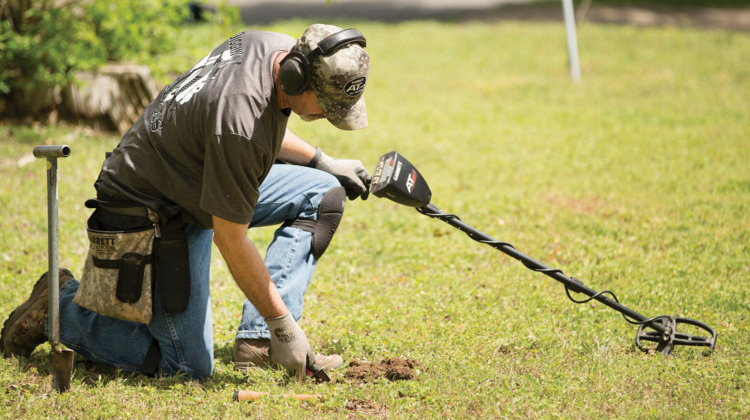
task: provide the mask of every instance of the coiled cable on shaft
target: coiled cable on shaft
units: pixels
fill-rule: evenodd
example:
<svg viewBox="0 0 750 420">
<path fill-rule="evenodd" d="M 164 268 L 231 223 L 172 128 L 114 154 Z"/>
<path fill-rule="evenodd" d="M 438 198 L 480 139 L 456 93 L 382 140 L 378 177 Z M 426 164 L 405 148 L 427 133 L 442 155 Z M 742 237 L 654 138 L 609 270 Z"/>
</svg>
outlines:
<svg viewBox="0 0 750 420">
<path fill-rule="evenodd" d="M 482 239 L 478 233 L 466 230 L 454 222 L 462 220 L 457 215 L 441 212 L 435 205 L 429 204 L 427 206 L 415 209 L 420 213 L 429 217 L 438 219 L 452 225 L 466 234 L 472 239 L 477 242 L 491 246 L 499 250 L 503 251 L 503 247 L 509 248 L 521 255 L 511 243 L 490 239 Z M 583 304 L 596 299 L 601 296 L 610 295 L 614 301 L 620 304 L 620 302 L 616 295 L 611 290 L 604 290 L 591 295 L 588 299 L 580 300 L 574 299 L 570 294 L 569 282 L 565 282 L 561 281 L 564 285 L 567 297 L 573 302 L 577 304 Z M 535 266 L 516 255 L 507 254 L 517 259 L 527 268 L 533 271 L 542 273 L 554 278 L 553 274 L 558 274 L 565 276 L 562 270 L 554 268 L 542 267 Z M 620 313 L 628 323 L 635 325 L 640 325 L 649 324 L 659 319 L 667 317 L 666 315 L 661 315 L 641 321 L 635 321 L 628 318 L 625 313 Z M 583 282 L 573 277 L 568 277 L 573 282 L 577 283 L 582 286 Z"/>
</svg>

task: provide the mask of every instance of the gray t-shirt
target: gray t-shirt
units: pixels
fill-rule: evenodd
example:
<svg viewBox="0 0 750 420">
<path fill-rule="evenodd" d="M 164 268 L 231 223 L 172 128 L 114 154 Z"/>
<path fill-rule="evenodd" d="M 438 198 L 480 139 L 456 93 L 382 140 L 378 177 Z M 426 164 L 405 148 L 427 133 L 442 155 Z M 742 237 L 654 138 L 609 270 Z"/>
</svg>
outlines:
<svg viewBox="0 0 750 420">
<path fill-rule="evenodd" d="M 125 135 L 110 157 L 105 161 L 95 187 L 106 194 L 139 202 L 155 210 L 177 206 L 182 209 L 185 219 L 203 228 L 212 228 L 212 215 L 237 223 L 250 223 L 259 194 L 259 186 L 268 173 L 279 152 L 288 117 L 278 106 L 272 70 L 274 52 L 291 49 L 295 41 L 291 36 L 269 32 L 247 31 L 234 36 L 215 49 L 191 69 L 165 88 L 146 109 L 141 117 Z"/>
</svg>

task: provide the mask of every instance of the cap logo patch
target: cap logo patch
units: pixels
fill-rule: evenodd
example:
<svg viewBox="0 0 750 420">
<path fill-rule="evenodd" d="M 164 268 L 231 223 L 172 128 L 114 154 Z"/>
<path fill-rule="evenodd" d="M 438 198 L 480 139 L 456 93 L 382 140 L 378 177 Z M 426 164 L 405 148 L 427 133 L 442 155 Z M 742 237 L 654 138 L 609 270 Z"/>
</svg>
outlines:
<svg viewBox="0 0 750 420">
<path fill-rule="evenodd" d="M 360 95 L 363 91 L 365 87 L 366 83 L 366 77 L 362 76 L 351 80 L 346 83 L 343 88 L 344 93 L 348 96 L 353 97 Z"/>
</svg>

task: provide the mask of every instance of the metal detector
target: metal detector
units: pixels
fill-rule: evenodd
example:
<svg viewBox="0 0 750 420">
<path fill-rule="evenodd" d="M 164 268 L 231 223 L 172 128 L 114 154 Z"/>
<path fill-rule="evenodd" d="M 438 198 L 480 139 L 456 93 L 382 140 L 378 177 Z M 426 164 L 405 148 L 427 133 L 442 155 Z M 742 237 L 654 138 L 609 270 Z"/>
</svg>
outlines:
<svg viewBox="0 0 750 420">
<path fill-rule="evenodd" d="M 456 215 L 444 213 L 436 206 L 431 203 L 431 192 L 425 180 L 413 165 L 395 151 L 382 155 L 375 169 L 369 192 L 378 197 L 387 198 L 397 203 L 415 208 L 421 214 L 441 220 L 467 234 L 471 239 L 490 246 L 514 258 L 531 270 L 542 273 L 562 283 L 570 300 L 580 304 L 595 300 L 621 313 L 627 322 L 639 326 L 634 344 L 645 353 L 651 350 L 642 346 L 643 341 L 658 343 L 654 350 L 668 356 L 675 346 L 696 346 L 709 347 L 712 351 L 716 345 L 717 334 L 713 329 L 704 323 L 691 319 L 664 315 L 648 318 L 621 304 L 613 292 L 606 290 L 598 292 L 585 286 L 583 282 L 575 278 L 566 276 L 561 270 L 548 267 L 518 251 L 510 243 L 499 241 L 463 222 Z M 694 335 L 679 332 L 677 327 L 684 324 L 690 325 L 709 333 L 710 337 Z M 576 300 L 570 295 L 570 291 L 587 295 L 588 299 Z M 611 295 L 611 299 L 604 295 Z"/>
</svg>

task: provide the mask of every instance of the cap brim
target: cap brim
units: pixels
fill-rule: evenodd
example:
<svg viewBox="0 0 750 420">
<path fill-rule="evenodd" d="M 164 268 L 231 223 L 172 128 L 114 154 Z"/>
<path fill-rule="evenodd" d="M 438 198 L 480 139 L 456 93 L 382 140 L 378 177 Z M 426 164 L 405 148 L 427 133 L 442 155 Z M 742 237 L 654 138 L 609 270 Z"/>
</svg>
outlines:
<svg viewBox="0 0 750 420">
<path fill-rule="evenodd" d="M 356 100 L 349 102 L 329 102 L 319 97 L 319 103 L 324 114 L 329 122 L 336 127 L 343 130 L 356 130 L 367 127 L 368 123 L 364 95 L 360 95 Z"/>
</svg>

